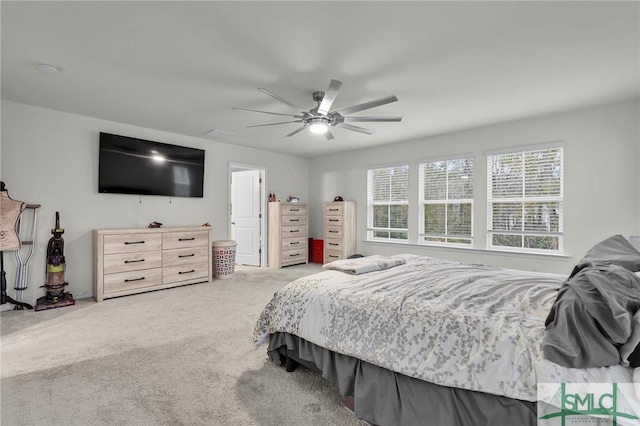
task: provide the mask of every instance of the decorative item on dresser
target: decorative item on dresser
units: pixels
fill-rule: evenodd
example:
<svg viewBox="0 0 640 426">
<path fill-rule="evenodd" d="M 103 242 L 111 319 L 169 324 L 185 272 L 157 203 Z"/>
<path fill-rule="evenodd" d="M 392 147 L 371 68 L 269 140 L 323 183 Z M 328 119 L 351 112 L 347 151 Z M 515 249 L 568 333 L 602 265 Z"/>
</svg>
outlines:
<svg viewBox="0 0 640 426">
<path fill-rule="evenodd" d="M 307 205 L 297 202 L 292 203 L 270 202 L 268 206 L 268 266 L 279 268 L 295 264 L 308 263 L 308 210 Z"/>
<path fill-rule="evenodd" d="M 94 230 L 94 298 L 99 302 L 107 298 L 121 296 L 201 282 L 212 281 L 212 263 L 210 235 L 210 227 L 168 227 L 164 228 L 109 229 Z"/>
<path fill-rule="evenodd" d="M 356 253 L 356 204 L 352 201 L 340 201 L 336 202 L 328 202 L 324 203 L 324 263 L 347 258 Z"/>
</svg>

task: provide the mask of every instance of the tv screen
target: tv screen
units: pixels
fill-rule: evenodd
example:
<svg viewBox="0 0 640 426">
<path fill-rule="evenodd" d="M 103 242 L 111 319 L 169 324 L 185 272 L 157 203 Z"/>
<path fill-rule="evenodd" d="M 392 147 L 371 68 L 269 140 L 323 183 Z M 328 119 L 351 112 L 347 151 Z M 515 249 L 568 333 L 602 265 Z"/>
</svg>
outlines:
<svg viewBox="0 0 640 426">
<path fill-rule="evenodd" d="M 110 193 L 172 196 L 179 197 L 203 197 L 204 163 L 204 150 L 173 145 L 101 132 L 100 137 L 99 162 L 99 193 Z"/>
</svg>

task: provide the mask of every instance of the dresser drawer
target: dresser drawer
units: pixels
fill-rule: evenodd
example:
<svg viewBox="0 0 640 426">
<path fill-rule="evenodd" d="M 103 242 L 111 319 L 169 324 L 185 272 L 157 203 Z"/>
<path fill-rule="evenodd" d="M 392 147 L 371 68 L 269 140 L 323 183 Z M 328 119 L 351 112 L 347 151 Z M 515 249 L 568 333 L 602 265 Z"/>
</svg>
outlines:
<svg viewBox="0 0 640 426">
<path fill-rule="evenodd" d="M 184 232 L 168 232 L 163 235 L 163 249 L 172 249 L 203 246 L 208 246 L 209 242 L 209 231 L 188 231 Z"/>
<path fill-rule="evenodd" d="M 165 267 L 163 270 L 163 281 L 165 284 L 198 279 L 204 279 L 208 278 L 208 262 L 201 262 L 199 263 Z"/>
<path fill-rule="evenodd" d="M 282 227 L 282 237 L 283 239 L 287 238 L 298 237 L 306 237 L 307 235 L 307 230 L 306 226 L 285 226 L 287 227 Z"/>
<path fill-rule="evenodd" d="M 281 214 L 285 216 L 306 216 L 307 214 L 307 209 L 306 205 L 283 205 L 281 210 Z"/>
<path fill-rule="evenodd" d="M 325 218 L 325 226 L 342 226 L 344 222 L 343 217 L 341 216 L 336 216 L 326 215 Z"/>
<path fill-rule="evenodd" d="M 342 253 L 338 251 L 325 251 L 324 256 L 324 263 L 328 263 L 333 261 L 342 259 Z"/>
<path fill-rule="evenodd" d="M 340 239 L 326 238 L 324 242 L 324 248 L 325 252 L 334 251 L 342 252 L 343 246 L 343 241 Z"/>
<path fill-rule="evenodd" d="M 131 271 L 104 275 L 104 293 L 106 294 L 123 291 L 148 287 L 154 287 L 162 284 L 162 268 L 155 268 L 151 269 L 148 269 L 136 271 Z"/>
<path fill-rule="evenodd" d="M 282 224 L 283 226 L 292 225 L 305 225 L 306 223 L 306 216 L 282 216 Z"/>
<path fill-rule="evenodd" d="M 179 249 L 165 250 L 163 254 L 162 264 L 164 267 L 188 264 L 194 264 L 208 261 L 208 256 L 211 256 L 208 246 L 203 246 L 201 247 L 191 247 Z"/>
<path fill-rule="evenodd" d="M 300 238 L 284 238 L 282 241 L 282 250 L 297 249 L 307 249 L 308 244 L 308 240 L 305 236 Z"/>
<path fill-rule="evenodd" d="M 344 211 L 344 205 L 342 204 L 328 204 L 330 205 L 325 205 L 324 211 L 325 216 L 329 215 L 330 216 L 335 216 L 337 215 L 342 216 Z"/>
<path fill-rule="evenodd" d="M 156 250 L 162 250 L 162 233 L 141 233 L 139 234 L 105 235 L 104 238 L 103 248 L 104 254 L 125 253 Z"/>
<path fill-rule="evenodd" d="M 296 263 L 305 262 L 307 258 L 307 250 L 306 246 L 298 249 L 290 250 L 282 250 L 282 264 L 283 266 Z"/>
<path fill-rule="evenodd" d="M 108 254 L 104 256 L 104 274 L 108 274 L 146 269 L 154 268 L 158 268 L 162 266 L 162 253 L 159 249 L 152 251 L 147 251 L 131 253 L 126 253 Z"/>
<path fill-rule="evenodd" d="M 343 235 L 343 228 L 340 226 L 325 226 L 325 238 L 341 238 Z"/>
</svg>

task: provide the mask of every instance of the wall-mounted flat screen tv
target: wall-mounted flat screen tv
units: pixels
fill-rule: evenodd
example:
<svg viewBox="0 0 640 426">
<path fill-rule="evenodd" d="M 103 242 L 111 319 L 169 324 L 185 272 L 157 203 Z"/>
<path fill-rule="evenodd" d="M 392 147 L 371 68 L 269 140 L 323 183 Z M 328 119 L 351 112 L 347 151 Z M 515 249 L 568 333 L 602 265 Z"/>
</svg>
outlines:
<svg viewBox="0 0 640 426">
<path fill-rule="evenodd" d="M 173 196 L 178 197 L 203 197 L 204 163 L 205 151 L 197 149 L 100 132 L 99 162 L 99 193 L 110 193 Z"/>
</svg>

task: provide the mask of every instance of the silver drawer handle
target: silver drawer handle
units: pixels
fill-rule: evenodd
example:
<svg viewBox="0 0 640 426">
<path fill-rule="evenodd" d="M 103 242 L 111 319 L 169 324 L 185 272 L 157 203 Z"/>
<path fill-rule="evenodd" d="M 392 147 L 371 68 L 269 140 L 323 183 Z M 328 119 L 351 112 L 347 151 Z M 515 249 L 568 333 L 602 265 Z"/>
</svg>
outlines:
<svg viewBox="0 0 640 426">
<path fill-rule="evenodd" d="M 192 273 L 196 271 L 192 269 L 193 270 L 187 271 L 182 271 L 178 272 L 179 274 L 179 275 Z"/>
<path fill-rule="evenodd" d="M 177 257 L 181 258 L 190 257 L 196 256 L 195 255 L 193 252 L 192 254 L 184 255 L 180 255 Z"/>
<path fill-rule="evenodd" d="M 146 242 L 144 241 L 140 241 L 128 242 L 128 241 L 123 243 L 126 245 L 135 244 L 143 244 Z"/>
<path fill-rule="evenodd" d="M 142 278 L 130 279 L 125 279 L 124 282 L 127 282 L 140 281 L 145 279 L 145 277 L 140 277 Z"/>
<path fill-rule="evenodd" d="M 125 260 L 124 263 L 127 264 L 131 263 L 144 262 L 145 260 L 146 259 L 142 259 L 138 260 Z"/>
</svg>

